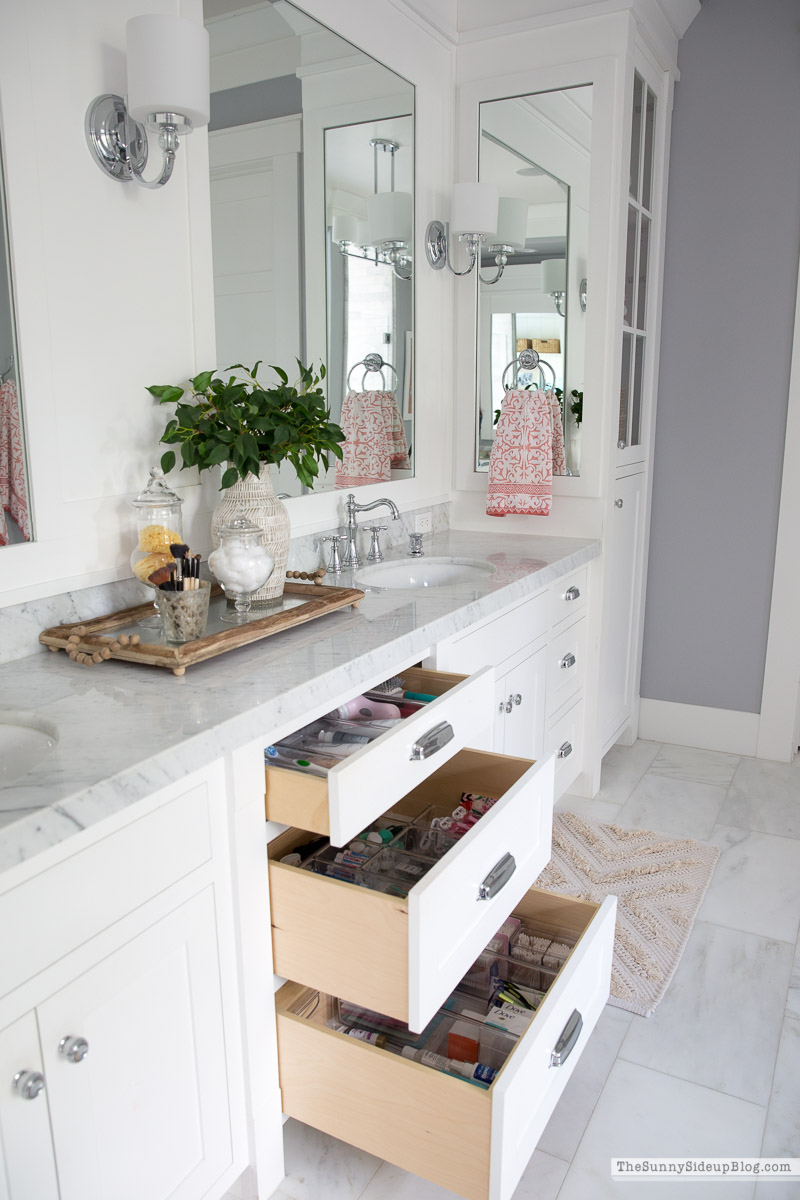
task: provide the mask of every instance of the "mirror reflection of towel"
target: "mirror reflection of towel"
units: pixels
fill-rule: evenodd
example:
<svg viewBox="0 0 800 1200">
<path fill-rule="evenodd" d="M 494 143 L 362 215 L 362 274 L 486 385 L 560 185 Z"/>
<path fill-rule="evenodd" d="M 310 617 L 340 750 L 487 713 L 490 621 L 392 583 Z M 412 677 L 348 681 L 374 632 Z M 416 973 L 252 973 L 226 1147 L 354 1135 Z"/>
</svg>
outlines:
<svg viewBox="0 0 800 1200">
<path fill-rule="evenodd" d="M 17 388 L 15 382 L 9 379 L 0 386 L 0 545 L 7 545 L 9 538 L 4 513 L 9 513 L 18 526 L 26 541 L 30 541 L 30 527 L 25 484 L 24 455 Z"/>
<path fill-rule="evenodd" d="M 513 389 L 505 394 L 490 457 L 486 515 L 494 516 L 517 515 L 549 515 L 552 501 L 553 443 L 553 410 L 550 397 L 544 390 Z"/>
<path fill-rule="evenodd" d="M 555 392 L 551 391 L 552 425 L 552 475 L 566 475 L 566 468 L 564 433 L 561 405 Z"/>
<path fill-rule="evenodd" d="M 348 391 L 342 406 L 341 426 L 345 434 L 345 441 L 342 445 L 343 459 L 337 461 L 335 473 L 335 488 L 344 488 L 391 480 L 391 468 L 408 469 L 410 465 L 405 434 L 394 393 L 385 391 Z"/>
</svg>

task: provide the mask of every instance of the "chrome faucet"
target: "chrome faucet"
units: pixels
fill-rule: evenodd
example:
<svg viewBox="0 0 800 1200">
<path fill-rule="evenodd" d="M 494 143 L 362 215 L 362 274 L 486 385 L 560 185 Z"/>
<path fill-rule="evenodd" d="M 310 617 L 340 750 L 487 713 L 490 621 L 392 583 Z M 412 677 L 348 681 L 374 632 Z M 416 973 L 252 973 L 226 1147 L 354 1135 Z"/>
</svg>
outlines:
<svg viewBox="0 0 800 1200">
<path fill-rule="evenodd" d="M 347 495 L 345 508 L 346 512 L 346 547 L 341 566 L 357 569 L 360 563 L 356 540 L 358 527 L 356 520 L 357 513 L 369 511 L 384 505 L 388 507 L 392 515 L 392 519 L 396 521 L 400 519 L 400 513 L 395 503 L 387 498 L 378 499 L 368 504 L 358 504 L 353 493 Z"/>
</svg>

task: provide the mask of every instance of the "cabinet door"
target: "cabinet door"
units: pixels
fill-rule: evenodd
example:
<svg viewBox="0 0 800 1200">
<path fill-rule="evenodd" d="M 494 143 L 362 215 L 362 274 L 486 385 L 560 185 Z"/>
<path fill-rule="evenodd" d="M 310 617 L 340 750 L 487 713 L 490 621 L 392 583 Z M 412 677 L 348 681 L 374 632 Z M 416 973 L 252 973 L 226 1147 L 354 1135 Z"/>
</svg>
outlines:
<svg viewBox="0 0 800 1200">
<path fill-rule="evenodd" d="M 37 1011 L 62 1200 L 194 1200 L 208 1189 L 232 1160 L 224 1035 L 213 888 L 209 887 L 48 999 Z M 76 1062 L 59 1049 L 67 1036 L 88 1041 L 88 1053 Z"/>
<path fill-rule="evenodd" d="M 504 704 L 502 712 L 498 709 L 497 719 L 503 731 L 502 753 L 513 756 L 540 759 L 544 752 L 545 698 L 547 667 L 547 648 L 543 647 L 508 671 L 502 679 L 502 693 Z"/>
<path fill-rule="evenodd" d="M 604 572 L 604 593 L 601 641 L 599 729 L 603 753 L 618 735 L 631 715 L 634 680 L 633 676 L 638 633 L 637 621 L 640 580 L 641 546 L 645 475 L 640 473 L 616 481 L 614 485 L 614 503 L 603 542 Z"/>
<path fill-rule="evenodd" d="M 46 1085 L 42 1089 L 33 1074 L 44 1075 L 35 1016 L 30 1012 L 0 1033 L 0 1200 L 57 1200 L 59 1196 L 51 1138 Z M 21 1071 L 29 1075 L 27 1090 L 24 1075 L 14 1087 L 14 1079 Z"/>
</svg>

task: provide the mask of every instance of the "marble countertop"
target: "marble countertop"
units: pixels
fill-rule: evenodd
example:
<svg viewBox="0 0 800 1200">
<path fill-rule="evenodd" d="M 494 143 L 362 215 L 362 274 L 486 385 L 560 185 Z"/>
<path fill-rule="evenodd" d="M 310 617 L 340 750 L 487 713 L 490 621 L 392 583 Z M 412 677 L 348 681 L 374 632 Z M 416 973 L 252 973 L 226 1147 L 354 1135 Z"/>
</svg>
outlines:
<svg viewBox="0 0 800 1200">
<path fill-rule="evenodd" d="M 0 707 L 35 714 L 58 730 L 58 745 L 30 773 L 0 789 L 0 871 L 20 863 L 248 742 L 308 718 L 309 713 L 351 686 L 354 692 L 441 641 L 542 588 L 601 553 L 599 541 L 589 539 L 451 531 L 426 543 L 426 555 L 452 555 L 491 560 L 497 571 L 484 582 L 454 584 L 433 589 L 368 592 L 358 611 L 347 608 L 188 669 L 182 678 L 158 669 L 111 661 L 90 672 L 69 661 L 64 654 L 43 653 L 0 666 Z M 336 582 L 350 587 L 352 577 L 345 571 Z"/>
</svg>

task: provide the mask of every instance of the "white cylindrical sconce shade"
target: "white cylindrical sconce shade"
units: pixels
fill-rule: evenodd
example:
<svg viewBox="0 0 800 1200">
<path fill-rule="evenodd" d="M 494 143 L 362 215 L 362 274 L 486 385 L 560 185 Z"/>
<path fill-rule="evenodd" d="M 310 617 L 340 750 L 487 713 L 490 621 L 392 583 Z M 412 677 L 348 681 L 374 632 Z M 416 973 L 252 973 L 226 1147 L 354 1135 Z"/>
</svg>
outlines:
<svg viewBox="0 0 800 1200">
<path fill-rule="evenodd" d="M 542 261 L 542 292 L 549 294 L 566 291 L 566 259 L 552 259 Z"/>
<path fill-rule="evenodd" d="M 528 200 L 510 197 L 499 197 L 498 218 L 496 240 L 497 244 L 509 245 L 517 249 L 522 249 L 525 245 L 527 234 L 528 208 Z"/>
<path fill-rule="evenodd" d="M 340 244 L 343 242 L 358 244 L 358 230 L 359 222 L 354 214 L 344 214 L 334 215 L 332 222 L 332 239 L 334 243 Z"/>
<path fill-rule="evenodd" d="M 368 245 L 377 246 L 384 242 L 390 241 L 401 242 L 407 245 L 411 242 L 412 232 L 412 218 L 413 204 L 411 194 L 404 192 L 380 192 L 367 198 L 367 229 Z"/>
<path fill-rule="evenodd" d="M 127 22 L 127 103 L 130 114 L 142 124 L 153 113 L 174 113 L 187 118 L 195 128 L 207 125 L 210 113 L 209 36 L 205 28 L 197 22 L 172 14 L 148 14 L 135 17 Z"/>
<path fill-rule="evenodd" d="M 470 233 L 491 236 L 495 235 L 498 225 L 498 192 L 496 186 L 481 182 L 460 182 L 453 185 L 452 195 L 450 229 L 454 233 Z"/>
<path fill-rule="evenodd" d="M 358 218 L 356 231 L 355 244 L 360 247 L 366 247 L 370 245 L 368 235 L 367 222 Z"/>
</svg>

